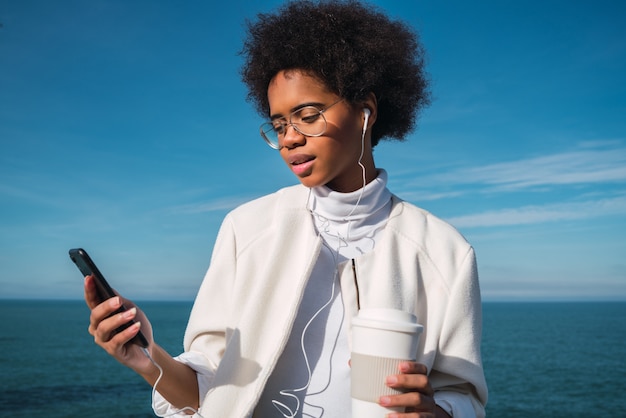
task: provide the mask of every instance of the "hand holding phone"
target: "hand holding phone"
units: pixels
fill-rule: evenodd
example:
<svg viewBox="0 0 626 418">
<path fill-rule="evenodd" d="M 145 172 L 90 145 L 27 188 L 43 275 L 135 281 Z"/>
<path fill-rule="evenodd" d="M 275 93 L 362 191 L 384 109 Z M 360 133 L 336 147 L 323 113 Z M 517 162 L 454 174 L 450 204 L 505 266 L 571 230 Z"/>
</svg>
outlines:
<svg viewBox="0 0 626 418">
<path fill-rule="evenodd" d="M 86 251 L 81 248 L 76 248 L 69 251 L 70 257 L 84 276 L 93 276 L 98 296 L 102 302 L 116 295 L 95 264 L 89 256 Z M 130 341 L 133 343 L 145 348 L 148 347 L 148 342 L 144 335 L 140 332 Z M 114 335 L 131 326 L 136 321 L 132 320 L 121 326 L 114 331 Z M 112 313 L 110 316 L 128 310 L 123 304 L 119 309 Z"/>
</svg>

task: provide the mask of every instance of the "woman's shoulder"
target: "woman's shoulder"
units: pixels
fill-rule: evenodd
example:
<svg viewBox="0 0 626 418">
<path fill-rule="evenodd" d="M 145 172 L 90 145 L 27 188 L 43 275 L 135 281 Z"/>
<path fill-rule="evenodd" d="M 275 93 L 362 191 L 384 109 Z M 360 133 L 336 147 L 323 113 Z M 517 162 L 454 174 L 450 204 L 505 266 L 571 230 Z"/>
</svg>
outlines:
<svg viewBox="0 0 626 418">
<path fill-rule="evenodd" d="M 454 226 L 425 209 L 404 200 L 394 195 L 391 214 L 389 220 L 389 226 L 399 235 L 404 239 L 413 243 L 419 246 L 430 254 L 435 254 L 455 250 L 461 252 L 466 252 L 472 247 L 465 238 Z"/>
<path fill-rule="evenodd" d="M 438 272 L 438 276 L 447 283 L 447 288 L 452 288 L 456 279 L 461 272 L 473 271 L 472 267 L 475 263 L 474 249 L 460 232 L 454 226 L 426 210 L 408 202 L 402 200 L 394 196 L 392 210 L 387 227 L 394 233 L 394 239 L 400 248 L 404 248 L 407 255 L 412 254 L 424 264 L 432 266 L 433 270 Z"/>
<path fill-rule="evenodd" d="M 271 226 L 274 220 L 278 219 L 285 211 L 306 210 L 306 202 L 308 194 L 308 189 L 301 185 L 296 185 L 283 188 L 269 194 L 254 199 L 244 203 L 235 208 L 228 213 L 225 219 L 233 224 L 248 230 L 254 230 L 263 229 Z"/>
<path fill-rule="evenodd" d="M 229 215 L 237 216 L 241 214 L 248 216 L 255 213 L 263 214 L 269 211 L 294 209 L 299 208 L 304 208 L 305 206 L 308 193 L 308 189 L 299 184 L 282 188 L 272 193 L 265 195 L 259 197 L 244 203 L 240 205 L 231 211 Z"/>
</svg>

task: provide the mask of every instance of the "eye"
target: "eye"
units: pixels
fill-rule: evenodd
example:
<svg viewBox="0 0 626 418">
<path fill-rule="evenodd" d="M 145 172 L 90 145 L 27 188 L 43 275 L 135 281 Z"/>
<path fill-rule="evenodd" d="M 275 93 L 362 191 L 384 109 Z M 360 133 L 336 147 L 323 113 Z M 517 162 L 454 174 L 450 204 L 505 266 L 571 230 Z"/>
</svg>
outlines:
<svg viewBox="0 0 626 418">
<path fill-rule="evenodd" d="M 283 121 L 277 119 L 273 121 L 272 122 L 273 130 L 279 135 L 283 135 L 285 131 L 285 127 L 286 123 Z"/>
<path fill-rule="evenodd" d="M 300 123 L 310 124 L 314 123 L 320 119 L 321 115 L 320 110 L 312 106 L 309 106 L 304 108 L 299 111 L 294 115 L 296 120 L 297 118 Z"/>
</svg>

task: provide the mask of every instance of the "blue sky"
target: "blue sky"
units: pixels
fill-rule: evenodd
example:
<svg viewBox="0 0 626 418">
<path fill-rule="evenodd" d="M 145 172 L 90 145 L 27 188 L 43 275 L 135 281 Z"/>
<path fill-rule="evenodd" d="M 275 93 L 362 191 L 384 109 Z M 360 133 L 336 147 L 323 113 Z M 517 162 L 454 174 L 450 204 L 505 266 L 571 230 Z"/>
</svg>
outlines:
<svg viewBox="0 0 626 418">
<path fill-rule="evenodd" d="M 261 119 L 247 102 L 238 72 L 244 20 L 274 8 L 280 1 L 70 1 L 0 0 L 0 291 L 0 298 L 81 298 L 82 278 L 67 256 L 67 249 L 80 245 L 89 251 L 111 284 L 127 296 L 136 299 L 192 299 L 208 265 L 216 233 L 224 213 L 241 203 L 296 182 L 275 151 L 266 146 L 257 134 Z M 484 300 L 626 300 L 626 24 L 626 5 L 619 1 L 447 1 L 380 1 L 372 2 L 418 29 L 427 50 L 434 102 L 421 116 L 418 128 L 405 143 L 381 143 L 375 151 L 376 164 L 390 172 L 390 190 L 454 224 L 476 248 Z"/>
</svg>

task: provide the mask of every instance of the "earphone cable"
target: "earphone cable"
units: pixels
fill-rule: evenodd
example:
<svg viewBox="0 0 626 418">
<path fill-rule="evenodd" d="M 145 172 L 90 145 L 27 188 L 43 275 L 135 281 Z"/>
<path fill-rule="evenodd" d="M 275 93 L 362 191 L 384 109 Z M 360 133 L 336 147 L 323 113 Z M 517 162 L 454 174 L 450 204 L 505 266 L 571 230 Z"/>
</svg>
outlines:
<svg viewBox="0 0 626 418">
<path fill-rule="evenodd" d="M 142 350 L 147 357 L 150 361 L 159 371 L 159 375 L 155 382 L 153 386 L 152 393 L 152 402 L 154 402 L 157 387 L 163 376 L 164 372 L 162 368 L 152 357 L 147 349 L 148 348 L 141 347 Z M 173 416 L 186 411 L 190 411 L 194 413 L 194 417 L 204 418 L 199 411 L 193 408 L 188 406 L 163 415 L 157 413 L 153 405 L 154 414 L 161 418 L 165 418 Z"/>
</svg>

